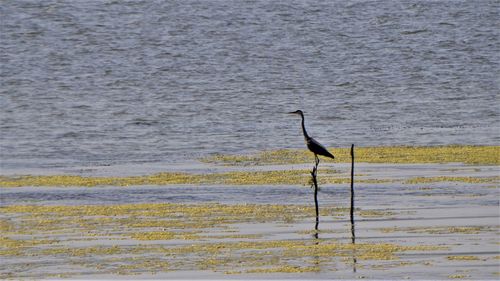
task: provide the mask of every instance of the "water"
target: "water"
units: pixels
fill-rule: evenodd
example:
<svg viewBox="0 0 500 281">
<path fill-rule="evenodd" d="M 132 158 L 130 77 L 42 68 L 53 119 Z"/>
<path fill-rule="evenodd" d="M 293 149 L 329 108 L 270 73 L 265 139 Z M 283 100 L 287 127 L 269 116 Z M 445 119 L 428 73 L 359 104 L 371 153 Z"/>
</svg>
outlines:
<svg viewBox="0 0 500 281">
<path fill-rule="evenodd" d="M 3 1 L 0 8 L 1 120 L 0 152 L 2 169 L 23 169 L 91 165 L 118 165 L 149 162 L 177 163 L 214 153 L 243 153 L 266 149 L 303 147 L 298 119 L 283 113 L 298 109 L 305 111 L 309 132 L 327 146 L 380 145 L 499 144 L 499 139 L 499 1 L 481 1 L 154 1 Z"/>
<path fill-rule="evenodd" d="M 231 188 L 224 186 L 199 186 L 182 185 L 178 186 L 143 186 L 126 188 L 120 187 L 106 187 L 91 189 L 74 188 L 70 187 L 56 188 L 39 188 L 27 187 L 11 189 L 0 189 L 0 206 L 17 205 L 79 205 L 112 204 L 165 203 L 214 203 L 235 204 L 274 204 L 282 202 L 286 197 L 286 204 L 313 204 L 313 197 L 309 188 L 300 186 L 239 186 Z M 499 192 L 493 188 L 487 188 L 475 186 L 442 184 L 434 190 L 419 190 L 413 186 L 403 186 L 399 184 L 385 185 L 357 185 L 357 205 L 367 208 L 381 209 L 387 207 L 399 210 L 418 208 L 427 209 L 431 206 L 443 208 L 457 208 L 470 205 L 477 207 L 498 207 L 499 203 L 498 197 Z M 322 186 L 320 198 L 322 206 L 329 205 L 348 208 L 349 193 L 345 186 Z M 471 201 L 472 196 L 478 197 Z M 405 202 L 401 201 L 404 196 Z"/>
</svg>

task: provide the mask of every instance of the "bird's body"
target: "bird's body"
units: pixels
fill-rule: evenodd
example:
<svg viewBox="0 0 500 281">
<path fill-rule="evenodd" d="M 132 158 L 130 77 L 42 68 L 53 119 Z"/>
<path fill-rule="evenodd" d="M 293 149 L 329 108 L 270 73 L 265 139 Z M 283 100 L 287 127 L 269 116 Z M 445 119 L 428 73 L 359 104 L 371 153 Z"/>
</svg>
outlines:
<svg viewBox="0 0 500 281">
<path fill-rule="evenodd" d="M 323 156 L 334 159 L 335 157 L 322 145 L 314 139 L 311 137 L 308 138 L 310 139 L 306 139 L 306 144 L 309 150 L 315 154 Z"/>
<path fill-rule="evenodd" d="M 305 128 L 305 124 L 303 112 L 300 110 L 296 110 L 298 111 L 290 112 L 290 114 L 297 114 L 301 116 L 302 120 L 302 129 L 307 148 L 314 154 L 317 162 L 319 162 L 319 158 L 317 156 L 319 155 L 330 158 L 335 159 L 334 155 L 329 152 L 326 148 L 317 141 L 308 135 L 306 130 Z"/>
</svg>

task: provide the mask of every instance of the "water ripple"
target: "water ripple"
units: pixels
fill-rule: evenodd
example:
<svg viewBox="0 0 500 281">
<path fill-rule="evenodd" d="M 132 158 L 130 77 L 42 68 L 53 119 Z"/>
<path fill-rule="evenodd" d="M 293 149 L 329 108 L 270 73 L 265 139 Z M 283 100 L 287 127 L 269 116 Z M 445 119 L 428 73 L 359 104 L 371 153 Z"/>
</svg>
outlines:
<svg viewBox="0 0 500 281">
<path fill-rule="evenodd" d="M 322 1 L 305 4 L 300 1 L 286 2 L 252 1 L 237 4 L 223 1 L 158 2 L 142 1 L 129 2 L 43 1 L 26 0 L 3 2 L 0 67 L 2 113 L 1 117 L 0 152 L 2 167 L 22 167 L 31 159 L 32 165 L 67 165 L 107 161 L 111 163 L 152 159 L 176 162 L 211 153 L 238 153 L 266 149 L 302 147 L 299 121 L 283 113 L 300 108 L 306 112 L 309 131 L 328 141 L 327 146 L 372 145 L 498 144 L 498 64 L 498 1 L 404 1 L 395 6 L 392 2 Z"/>
</svg>

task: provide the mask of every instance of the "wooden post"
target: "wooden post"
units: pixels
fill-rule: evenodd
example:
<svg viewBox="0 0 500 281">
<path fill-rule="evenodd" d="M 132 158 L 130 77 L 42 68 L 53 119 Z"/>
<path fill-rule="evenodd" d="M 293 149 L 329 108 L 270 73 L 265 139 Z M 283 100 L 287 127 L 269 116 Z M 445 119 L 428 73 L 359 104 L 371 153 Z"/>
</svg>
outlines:
<svg viewBox="0 0 500 281">
<path fill-rule="evenodd" d="M 350 151 L 351 157 L 351 199 L 350 212 L 350 216 L 351 224 L 354 225 L 354 144 L 352 144 L 351 149 L 351 153 Z"/>
<path fill-rule="evenodd" d="M 354 211 L 354 144 L 352 144 L 350 153 L 351 155 L 351 203 L 350 209 L 351 231 L 351 241 L 354 247 L 355 243 L 355 232 Z M 353 247 L 353 272 L 356 273 L 356 266 L 357 262 L 356 253 L 356 249 L 357 248 Z"/>
<path fill-rule="evenodd" d="M 352 236 L 351 236 L 353 245 L 355 242 L 355 231 L 354 212 L 354 163 L 354 144 L 352 144 L 351 147 L 351 153 L 350 151 L 351 157 L 351 198 L 350 211 L 351 231 Z"/>
</svg>

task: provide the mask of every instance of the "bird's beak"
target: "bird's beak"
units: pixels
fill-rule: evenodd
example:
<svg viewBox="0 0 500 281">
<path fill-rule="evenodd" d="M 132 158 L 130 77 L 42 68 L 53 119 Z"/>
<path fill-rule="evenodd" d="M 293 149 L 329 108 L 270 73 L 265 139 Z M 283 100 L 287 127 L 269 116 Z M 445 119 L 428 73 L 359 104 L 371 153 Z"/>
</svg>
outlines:
<svg viewBox="0 0 500 281">
<path fill-rule="evenodd" d="M 286 114 L 297 114 L 297 112 L 289 112 Z"/>
</svg>

